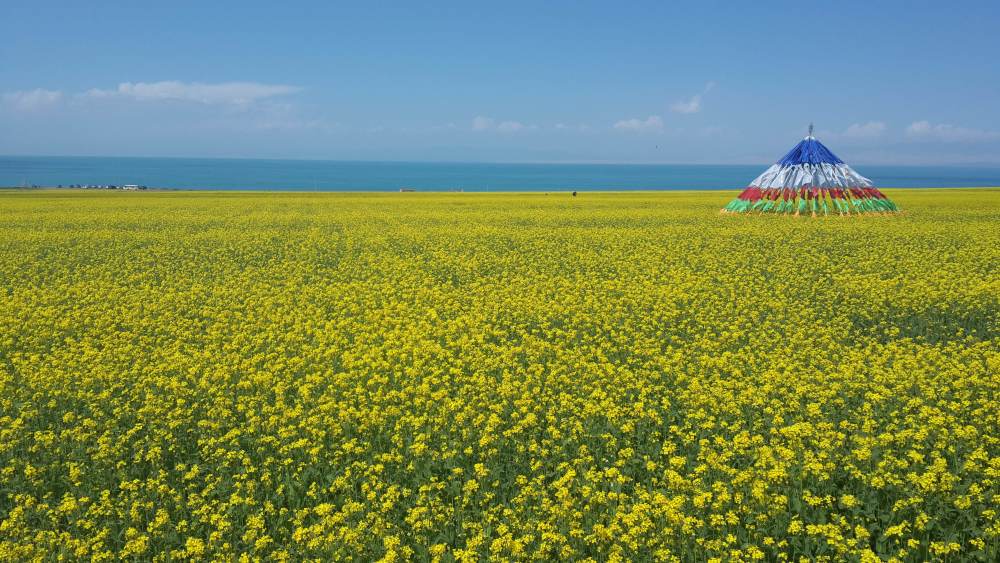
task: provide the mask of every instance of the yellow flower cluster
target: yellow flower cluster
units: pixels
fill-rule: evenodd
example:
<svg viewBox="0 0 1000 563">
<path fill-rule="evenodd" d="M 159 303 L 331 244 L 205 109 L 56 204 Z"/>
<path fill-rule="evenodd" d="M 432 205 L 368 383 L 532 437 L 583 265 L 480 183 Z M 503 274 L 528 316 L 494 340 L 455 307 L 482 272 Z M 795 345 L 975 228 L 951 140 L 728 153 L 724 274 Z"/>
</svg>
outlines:
<svg viewBox="0 0 1000 563">
<path fill-rule="evenodd" d="M 820 218 L 719 216 L 727 193 L 529 194 L 329 194 L 2 192 L 0 202 L 0 560 L 50 559 L 471 561 L 480 559 L 626 561 L 999 560 L 1000 544 L 1000 190 L 893 190 L 889 195 L 907 211 L 899 216 Z"/>
</svg>

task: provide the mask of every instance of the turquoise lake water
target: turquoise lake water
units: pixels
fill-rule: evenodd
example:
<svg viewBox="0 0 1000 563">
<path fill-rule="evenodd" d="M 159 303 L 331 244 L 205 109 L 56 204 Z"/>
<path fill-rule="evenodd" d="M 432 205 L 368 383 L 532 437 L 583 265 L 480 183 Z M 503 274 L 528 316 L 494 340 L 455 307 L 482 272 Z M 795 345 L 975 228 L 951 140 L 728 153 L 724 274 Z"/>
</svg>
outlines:
<svg viewBox="0 0 1000 563">
<path fill-rule="evenodd" d="M 640 165 L 618 164 L 561 164 L 372 162 L 241 159 L 63 157 L 0 157 L 0 186 L 51 186 L 77 184 L 139 184 L 160 188 L 234 190 L 394 191 L 406 187 L 422 191 L 499 191 L 735 189 L 744 187 L 769 165 Z M 942 166 L 873 166 L 855 166 L 858 172 L 870 178 L 880 187 L 961 187 L 1000 186 L 1000 167 Z"/>
</svg>

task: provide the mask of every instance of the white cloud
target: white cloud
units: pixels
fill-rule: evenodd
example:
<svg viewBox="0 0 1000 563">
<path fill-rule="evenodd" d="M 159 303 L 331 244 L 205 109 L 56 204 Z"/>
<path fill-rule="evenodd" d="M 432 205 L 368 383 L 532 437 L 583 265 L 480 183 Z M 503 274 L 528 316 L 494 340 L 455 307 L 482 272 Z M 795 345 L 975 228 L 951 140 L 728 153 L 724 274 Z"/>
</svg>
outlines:
<svg viewBox="0 0 1000 563">
<path fill-rule="evenodd" d="M 926 135 L 931 133 L 932 129 L 931 124 L 927 121 L 918 121 L 913 123 L 907 127 L 906 132 L 907 135 L 912 136 Z"/>
<path fill-rule="evenodd" d="M 844 131 L 843 136 L 849 138 L 854 138 L 858 139 L 865 138 L 872 138 L 881 136 L 886 130 L 886 126 L 884 122 L 876 121 L 870 121 L 864 124 L 856 123 L 851 125 Z"/>
<path fill-rule="evenodd" d="M 657 115 L 652 115 L 644 120 L 636 118 L 618 121 L 613 125 L 614 129 L 623 131 L 640 132 L 658 132 L 663 130 L 663 121 L 661 117 Z"/>
<path fill-rule="evenodd" d="M 917 141 L 965 142 L 978 142 L 991 141 L 1000 139 L 1000 132 L 960 127 L 947 124 L 932 124 L 927 120 L 913 122 L 904 132 L 909 139 Z"/>
<path fill-rule="evenodd" d="M 472 129 L 476 131 L 496 131 L 506 133 L 513 133 L 525 130 L 534 130 L 538 128 L 536 125 L 528 124 L 513 120 L 508 120 L 500 122 L 493 118 L 484 116 L 477 116 L 472 121 Z"/>
<path fill-rule="evenodd" d="M 183 101 L 207 104 L 245 105 L 271 97 L 295 93 L 301 89 L 293 86 L 265 84 L 254 82 L 228 82 L 211 84 L 201 83 L 188 83 L 177 81 L 148 82 L 128 82 L 120 83 L 117 88 L 108 90 L 92 89 L 83 94 L 87 98 L 124 98 L 142 101 Z"/>
<path fill-rule="evenodd" d="M 18 111 L 32 111 L 56 104 L 62 99 L 62 93 L 59 91 L 55 91 L 43 89 L 36 89 L 27 91 L 16 91 L 3 94 L 3 101 Z"/>
<path fill-rule="evenodd" d="M 496 121 L 492 118 L 483 116 L 476 116 L 472 121 L 472 129 L 481 131 L 484 130 L 492 129 Z"/>
<path fill-rule="evenodd" d="M 497 126 L 497 130 L 503 132 L 516 132 L 526 128 L 526 127 L 523 123 L 516 121 L 504 121 Z"/>
<path fill-rule="evenodd" d="M 448 122 L 450 123 L 442 124 L 432 125 L 427 128 L 427 131 L 435 132 L 446 131 L 450 131 L 458 129 L 458 126 L 453 122 Z"/>
<path fill-rule="evenodd" d="M 717 84 L 713 81 L 709 81 L 704 86 L 701 93 L 697 94 L 686 100 L 680 100 L 674 103 L 670 106 L 670 110 L 675 113 L 688 114 L 698 113 L 702 107 L 702 96 L 713 90 Z"/>
<path fill-rule="evenodd" d="M 686 101 L 680 101 L 676 102 L 670 106 L 672 112 L 684 114 L 690 114 L 699 112 L 701 108 L 701 96 L 699 93 Z"/>
</svg>

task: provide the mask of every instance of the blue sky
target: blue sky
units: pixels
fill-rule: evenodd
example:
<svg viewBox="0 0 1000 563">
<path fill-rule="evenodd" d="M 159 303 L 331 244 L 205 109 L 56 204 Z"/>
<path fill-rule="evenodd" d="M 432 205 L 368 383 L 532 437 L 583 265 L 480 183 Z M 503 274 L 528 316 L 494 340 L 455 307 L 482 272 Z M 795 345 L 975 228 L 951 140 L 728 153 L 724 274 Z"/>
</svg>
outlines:
<svg viewBox="0 0 1000 563">
<path fill-rule="evenodd" d="M 1000 2 L 756 2 L 752 3 L 582 2 L 92 2 L 3 2 L 0 19 L 0 154 L 241 157 L 443 161 L 759 163 L 775 161 L 815 123 L 819 137 L 847 161 L 885 164 L 1000 163 Z"/>
</svg>

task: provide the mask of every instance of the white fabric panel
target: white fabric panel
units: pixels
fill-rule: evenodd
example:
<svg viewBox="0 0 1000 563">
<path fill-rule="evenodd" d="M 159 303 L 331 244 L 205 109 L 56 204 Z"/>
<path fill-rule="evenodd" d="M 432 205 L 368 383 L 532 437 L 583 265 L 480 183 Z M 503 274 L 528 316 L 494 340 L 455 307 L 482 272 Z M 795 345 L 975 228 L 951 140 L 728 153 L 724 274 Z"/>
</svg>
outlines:
<svg viewBox="0 0 1000 563">
<path fill-rule="evenodd" d="M 761 188 L 798 188 L 804 186 L 823 188 L 873 187 L 872 181 L 856 172 L 846 164 L 803 164 L 787 166 L 773 165 L 749 184 Z"/>
</svg>

